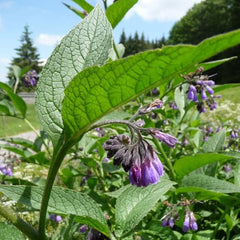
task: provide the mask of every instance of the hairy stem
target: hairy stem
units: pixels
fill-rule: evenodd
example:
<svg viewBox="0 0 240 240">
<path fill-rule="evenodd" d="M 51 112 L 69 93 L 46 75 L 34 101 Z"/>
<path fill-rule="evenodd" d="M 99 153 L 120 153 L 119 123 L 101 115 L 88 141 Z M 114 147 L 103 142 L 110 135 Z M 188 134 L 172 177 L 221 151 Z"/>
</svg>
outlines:
<svg viewBox="0 0 240 240">
<path fill-rule="evenodd" d="M 31 239 L 36 240 L 41 240 L 41 238 L 38 232 L 31 226 L 21 218 L 12 210 L 1 204 L 0 205 L 0 214 L 5 218 L 8 220 L 22 232 Z"/>
<path fill-rule="evenodd" d="M 61 164 L 68 150 L 71 146 L 70 144 L 61 144 L 63 145 L 58 148 L 55 149 L 59 149 L 58 152 L 55 153 L 53 159 L 52 158 L 52 163 L 49 170 L 47 179 L 43 195 L 40 212 L 39 225 L 39 232 L 42 240 L 46 239 L 45 232 L 45 226 L 47 210 L 50 196 L 54 182 L 55 178 L 57 174 Z"/>
<path fill-rule="evenodd" d="M 162 155 L 169 170 L 169 172 L 171 176 L 173 181 L 177 180 L 176 179 L 176 174 L 175 172 L 171 161 L 167 156 L 162 146 L 157 139 L 153 138 L 155 139 L 153 139 L 158 151 L 160 151 Z"/>
<path fill-rule="evenodd" d="M 39 133 L 30 122 L 30 121 L 27 120 L 29 119 L 24 118 L 25 123 L 31 128 L 38 137 L 40 137 L 45 147 L 45 148 L 47 151 L 49 155 L 50 157 L 51 155 L 51 153 L 49 147 L 46 143 L 44 139 L 43 138 Z"/>
</svg>

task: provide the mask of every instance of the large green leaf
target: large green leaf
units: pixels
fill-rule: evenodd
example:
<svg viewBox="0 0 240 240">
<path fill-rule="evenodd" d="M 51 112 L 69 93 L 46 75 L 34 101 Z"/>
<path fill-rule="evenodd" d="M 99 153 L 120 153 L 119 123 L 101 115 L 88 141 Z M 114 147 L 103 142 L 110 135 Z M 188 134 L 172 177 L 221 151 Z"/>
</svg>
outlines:
<svg viewBox="0 0 240 240">
<path fill-rule="evenodd" d="M 216 162 L 224 162 L 229 160 L 233 158 L 233 157 L 221 154 L 210 153 L 204 154 L 198 154 L 194 156 L 188 156 L 181 158 L 175 162 L 174 167 L 178 179 L 180 179 L 186 175 L 187 174 L 207 164 L 213 163 Z"/>
<path fill-rule="evenodd" d="M 220 180 L 214 177 L 208 176 L 201 174 L 191 174 L 189 175 L 184 177 L 181 182 L 180 186 L 183 187 L 196 187 L 203 188 L 207 190 L 222 193 L 232 193 L 236 192 L 240 193 L 240 187 L 236 185 L 226 181 Z"/>
<path fill-rule="evenodd" d="M 0 239 L 5 240 L 25 240 L 25 238 L 18 229 L 13 226 L 8 224 L 9 223 L 1 222 L 0 223 Z"/>
<path fill-rule="evenodd" d="M 106 11 L 106 15 L 113 28 L 117 27 L 116 26 L 122 19 L 128 11 L 129 10 L 139 1 L 137 0 L 118 0 L 108 7 Z"/>
<path fill-rule="evenodd" d="M 147 214 L 155 205 L 164 194 L 172 187 L 174 183 L 168 180 L 162 180 L 161 182 L 155 185 L 151 185 L 147 187 L 141 188 L 135 187 L 137 186 L 132 186 L 123 191 L 117 199 L 116 204 L 115 210 L 116 228 L 116 235 L 120 237 L 125 233 L 131 231 Z"/>
<path fill-rule="evenodd" d="M 107 236 L 109 236 L 109 231 L 103 213 L 95 201 L 88 196 L 88 195 L 71 190 L 58 187 L 54 187 L 51 194 L 48 207 L 48 211 L 55 213 L 62 214 L 70 214 L 78 216 L 78 221 L 88 225 L 98 230 L 103 233 Z M 41 206 L 41 202 L 43 194 L 43 187 L 31 186 L 4 186 L 0 185 L 0 191 L 5 194 L 9 198 L 25 205 L 34 209 L 39 210 Z"/>
<path fill-rule="evenodd" d="M 65 91 L 65 97 L 63 103 L 62 116 L 69 135 L 76 139 L 85 132 L 91 124 L 116 108 L 133 99 L 143 93 L 148 91 L 154 87 L 165 84 L 181 73 L 186 72 L 198 63 L 203 61 L 219 52 L 239 43 L 240 43 L 240 29 L 226 34 L 216 36 L 206 40 L 196 46 L 190 45 L 184 45 L 170 46 L 155 50 L 149 51 L 108 63 L 101 67 L 96 66 L 86 69 L 77 75 L 73 79 Z"/>
<path fill-rule="evenodd" d="M 221 150 L 222 150 L 225 140 L 225 137 L 226 133 L 224 128 L 223 130 L 220 131 L 215 134 L 208 139 L 209 140 L 205 142 L 203 146 L 203 151 L 206 152 L 217 152 Z"/>
<path fill-rule="evenodd" d="M 56 47 L 51 56 L 48 60 L 42 72 L 40 80 L 38 84 L 37 92 L 36 105 L 42 128 L 50 135 L 55 147 L 59 139 L 63 128 L 63 124 L 61 116 L 62 101 L 64 96 L 64 89 L 68 84 L 69 82 L 77 73 L 90 66 L 103 64 L 108 58 L 109 51 L 112 47 L 112 29 L 99 4 L 86 18 L 63 38 L 60 44 Z"/>
<path fill-rule="evenodd" d="M 11 100 L 15 108 L 19 111 L 23 118 L 24 116 L 25 118 L 27 108 L 26 104 L 23 99 L 16 94 L 12 91 L 11 86 L 10 88 L 7 84 L 0 82 L 0 88 L 7 93 L 7 94 Z"/>
<path fill-rule="evenodd" d="M 178 187 L 175 192 L 176 193 L 190 193 L 188 192 L 194 193 L 194 198 L 198 199 L 199 200 L 214 200 L 226 205 L 227 204 L 236 204 L 236 200 L 238 203 L 238 198 L 236 197 L 231 196 L 227 194 L 218 192 L 207 190 L 201 187 Z"/>
</svg>

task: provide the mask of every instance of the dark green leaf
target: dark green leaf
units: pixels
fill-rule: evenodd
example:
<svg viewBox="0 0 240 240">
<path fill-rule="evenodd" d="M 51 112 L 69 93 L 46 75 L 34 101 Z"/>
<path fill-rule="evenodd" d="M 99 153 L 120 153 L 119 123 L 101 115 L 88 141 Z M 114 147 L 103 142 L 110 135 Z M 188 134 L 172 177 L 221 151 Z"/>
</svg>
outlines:
<svg viewBox="0 0 240 240">
<path fill-rule="evenodd" d="M 131 186 L 121 193 L 121 195 L 117 198 L 115 211 L 116 227 L 117 228 L 116 235 L 120 237 L 125 233 L 130 231 L 140 222 L 155 205 L 164 194 L 172 187 L 174 183 L 164 179 L 159 183 L 155 185 L 151 185 L 143 188 L 139 188 L 135 186 Z"/>
<path fill-rule="evenodd" d="M 87 12 L 90 13 L 93 9 L 94 7 L 87 2 L 88 1 L 82 0 L 71 0 L 74 1 L 76 3 Z"/>
<path fill-rule="evenodd" d="M 5 240 L 25 240 L 25 238 L 19 230 L 13 226 L 9 224 L 4 222 L 0 222 L 0 239 Z"/>
<path fill-rule="evenodd" d="M 7 94 L 13 103 L 15 108 L 21 113 L 22 117 L 25 117 L 27 108 L 26 104 L 23 99 L 13 92 L 11 88 L 8 85 L 1 82 L 0 83 L 0 88 L 7 93 Z"/>
<path fill-rule="evenodd" d="M 106 11 L 106 15 L 113 28 L 117 27 L 116 26 L 122 19 L 128 11 L 129 10 L 139 1 L 137 0 L 118 0 L 108 7 Z"/>
<path fill-rule="evenodd" d="M 231 183 L 226 181 L 220 180 L 216 178 L 200 174 L 191 174 L 189 175 L 184 177 L 181 182 L 180 186 L 185 187 L 196 187 L 203 188 L 207 190 L 216 192 L 225 193 L 229 193 L 240 192 L 240 187 Z"/>
<path fill-rule="evenodd" d="M 224 144 L 225 138 L 226 133 L 224 129 L 220 131 L 209 138 L 208 141 L 206 141 L 203 145 L 203 151 L 206 152 L 217 152 L 221 150 L 222 150 Z"/>
<path fill-rule="evenodd" d="M 137 54 L 134 56 L 108 63 L 101 67 L 96 66 L 86 69 L 74 77 L 74 78 L 66 89 L 63 104 L 62 114 L 65 126 L 70 136 L 74 136 L 74 141 L 85 132 L 90 125 L 111 111 L 129 101 L 159 85 L 167 83 L 175 77 L 189 69 L 197 63 L 201 62 L 219 52 L 240 42 L 240 30 L 211 38 L 204 41 L 197 46 L 187 45 L 170 46 L 155 50 Z M 214 44 L 214 48 L 210 47 Z"/>
<path fill-rule="evenodd" d="M 60 214 L 70 214 L 78 216 L 82 223 L 94 228 L 103 233 L 107 236 L 109 236 L 109 231 L 103 213 L 94 200 L 89 197 L 88 195 L 71 190 L 58 187 L 54 187 L 51 194 L 47 211 Z M 4 186 L 0 185 L 0 191 L 4 194 L 11 199 L 23 204 L 34 209 L 39 210 L 41 206 L 41 202 L 43 194 L 43 187 L 31 186 Z"/>
<path fill-rule="evenodd" d="M 76 74 L 86 68 L 93 65 L 101 65 L 107 60 L 109 51 L 112 47 L 112 29 L 105 15 L 99 5 L 86 17 L 86 18 L 63 38 L 60 44 L 56 48 L 47 62 L 42 72 L 37 91 L 36 105 L 41 124 L 43 128 L 48 134 L 53 142 L 55 147 L 61 135 L 63 127 L 63 124 L 61 116 L 62 100 L 64 96 L 64 89 Z"/>
<path fill-rule="evenodd" d="M 9 110 L 7 106 L 1 104 L 1 101 L 0 103 L 0 112 L 4 113 L 6 115 L 10 115 L 10 114 Z"/>
<path fill-rule="evenodd" d="M 196 199 L 204 201 L 205 200 L 212 200 L 217 201 L 225 205 L 228 204 L 236 204 L 236 201 L 238 201 L 238 199 L 223 193 L 219 193 L 212 191 L 207 190 L 201 187 L 178 187 L 175 192 L 178 193 L 195 193 L 194 196 Z"/>
<path fill-rule="evenodd" d="M 187 174 L 207 164 L 208 164 L 220 161 L 221 163 L 229 160 L 233 158 L 230 156 L 225 155 L 221 154 L 209 153 L 207 154 L 198 154 L 194 156 L 188 156 L 181 158 L 175 162 L 174 167 L 175 170 L 178 178 L 180 179 L 186 175 Z"/>
<path fill-rule="evenodd" d="M 239 87 L 240 85 L 240 84 L 224 84 L 222 85 L 221 85 L 214 87 L 214 91 L 215 93 L 229 88 Z"/>
</svg>

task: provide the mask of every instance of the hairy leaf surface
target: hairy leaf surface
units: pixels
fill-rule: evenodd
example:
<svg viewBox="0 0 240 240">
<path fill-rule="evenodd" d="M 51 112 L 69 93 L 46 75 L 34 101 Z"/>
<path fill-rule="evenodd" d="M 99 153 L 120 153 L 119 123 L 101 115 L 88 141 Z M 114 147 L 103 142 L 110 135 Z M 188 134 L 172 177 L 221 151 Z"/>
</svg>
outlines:
<svg viewBox="0 0 240 240">
<path fill-rule="evenodd" d="M 63 129 L 63 124 L 61 116 L 62 101 L 64 96 L 64 90 L 70 81 L 77 73 L 90 66 L 103 64 L 108 58 L 109 51 L 112 47 L 112 29 L 105 15 L 98 5 L 86 18 L 63 38 L 60 44 L 56 47 L 51 56 L 48 60 L 42 72 L 37 91 L 36 105 L 42 128 L 48 133 L 55 145 L 57 144 Z"/>
<path fill-rule="evenodd" d="M 51 194 L 49 203 L 48 208 L 49 212 L 61 214 L 70 214 L 78 216 L 82 223 L 86 224 L 98 230 L 108 236 L 109 236 L 109 232 L 104 215 L 100 208 L 98 207 L 96 202 L 88 196 L 88 195 L 71 190 L 58 187 L 54 187 Z M 39 210 L 41 206 L 41 202 L 43 194 L 43 187 L 27 186 L 0 186 L 0 191 L 11 199 L 23 204 L 34 209 Z"/>
</svg>

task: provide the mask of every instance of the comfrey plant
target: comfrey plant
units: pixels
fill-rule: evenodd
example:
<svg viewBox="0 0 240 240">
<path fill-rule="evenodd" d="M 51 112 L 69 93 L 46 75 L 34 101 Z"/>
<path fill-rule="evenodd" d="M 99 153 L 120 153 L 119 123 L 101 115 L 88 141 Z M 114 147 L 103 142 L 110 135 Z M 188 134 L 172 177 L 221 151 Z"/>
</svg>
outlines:
<svg viewBox="0 0 240 240">
<path fill-rule="evenodd" d="M 203 69 L 204 68 L 200 67 L 194 73 L 190 73 L 187 75 L 182 77 L 190 84 L 188 89 L 187 96 L 188 99 L 191 100 L 197 104 L 197 110 L 201 113 L 207 112 L 206 111 L 206 105 L 208 106 L 210 110 L 213 110 L 217 108 L 217 103 L 215 99 L 221 97 L 220 95 L 214 96 L 213 97 L 214 92 L 213 88 L 211 87 L 215 85 L 215 82 L 209 78 L 214 77 L 212 76 L 203 75 Z M 207 96 L 206 92 L 208 92 L 209 96 Z"/>
<path fill-rule="evenodd" d="M 84 9 L 80 10 L 67 6 L 84 19 L 65 36 L 49 58 L 41 74 L 37 87 L 36 107 L 42 130 L 35 142 L 18 139 L 4 139 L 10 145 L 0 145 L 20 155 L 20 165 L 24 171 L 28 168 L 35 169 L 32 180 L 16 177 L 15 170 L 12 177 L 0 174 L 5 183 L 0 185 L 1 198 L 14 200 L 19 203 L 13 210 L 6 204 L 0 203 L 0 215 L 8 220 L 9 224 L 0 222 L 0 235 L 4 231 L 23 239 L 27 238 L 36 240 L 57 239 L 134 239 L 183 239 L 188 230 L 187 236 L 195 240 L 204 233 L 211 239 L 217 239 L 225 228 L 226 239 L 233 237 L 240 231 L 237 219 L 240 207 L 237 195 L 240 191 L 238 174 L 230 180 L 217 178 L 217 172 L 229 160 L 233 161 L 239 157 L 236 152 L 223 152 L 226 130 L 225 128 L 210 136 L 207 142 L 202 143 L 202 135 L 199 129 L 201 121 L 198 114 L 185 99 L 187 94 L 189 100 L 196 102 L 201 112 L 208 106 L 214 110 L 216 104 L 213 93 L 220 89 L 204 76 L 202 70 L 183 78 L 179 78 L 179 73 L 186 74 L 202 64 L 207 70 L 231 59 L 205 62 L 211 57 L 230 47 L 240 44 L 240 29 L 235 31 L 207 39 L 195 46 L 189 45 L 167 46 L 123 58 L 124 46 L 113 42 L 113 30 L 131 7 L 136 4 L 138 0 L 119 0 L 108 6 L 107 1 L 103 1 L 104 11 L 99 4 L 95 7 L 84 0 L 76 1 Z M 30 125 L 26 118 L 27 105 L 8 85 L 0 83 L 1 92 L 9 97 L 1 102 L 1 111 L 8 116 L 21 118 Z M 194 214 L 189 205 L 178 205 L 185 198 L 196 199 Z M 181 211 L 176 208 L 172 208 L 169 215 L 162 207 L 162 201 L 167 201 L 173 207 L 177 204 Z M 164 108 L 163 102 L 173 99 L 176 105 L 169 111 Z M 159 91 L 159 99 L 153 101 L 152 94 L 144 95 L 156 87 Z M 24 204 L 34 217 L 30 219 L 21 211 Z M 190 85 L 184 92 L 179 90 L 181 85 Z M 178 141 L 187 137 L 188 144 Z M 163 124 L 165 119 L 170 120 L 168 125 Z M 196 205 L 202 200 L 201 206 Z M 169 226 L 172 230 L 163 226 Z"/>
<path fill-rule="evenodd" d="M 114 157 L 114 165 L 121 165 L 127 173 L 129 170 L 129 179 L 131 184 L 135 185 L 139 187 L 143 186 L 147 186 L 150 184 L 155 184 L 158 182 L 159 178 L 163 176 L 163 166 L 156 153 L 152 145 L 142 138 L 141 131 L 151 135 L 171 147 L 174 147 L 177 142 L 176 138 L 168 134 L 162 132 L 157 129 L 146 129 L 142 128 L 135 124 L 131 124 L 126 122 L 130 129 L 132 134 L 131 138 L 125 135 L 120 135 L 112 137 L 107 141 L 104 147 L 105 150 L 108 151 L 107 157 L 109 158 Z M 162 107 L 162 101 L 156 100 L 151 104 L 138 110 L 138 114 L 148 113 L 155 109 Z M 135 140 L 134 130 L 137 134 L 137 140 Z"/>
</svg>

